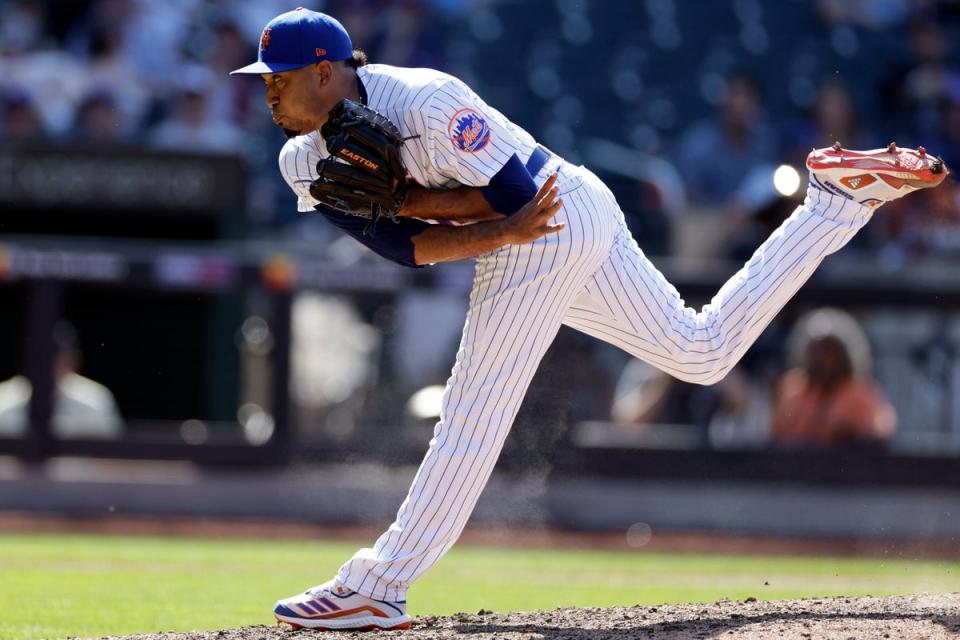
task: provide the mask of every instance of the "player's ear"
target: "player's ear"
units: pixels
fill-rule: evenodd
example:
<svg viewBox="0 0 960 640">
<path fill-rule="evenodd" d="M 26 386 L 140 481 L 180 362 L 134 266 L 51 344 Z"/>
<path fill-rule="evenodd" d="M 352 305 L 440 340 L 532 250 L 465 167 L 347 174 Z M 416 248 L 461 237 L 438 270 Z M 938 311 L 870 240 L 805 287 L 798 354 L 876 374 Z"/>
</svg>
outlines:
<svg viewBox="0 0 960 640">
<path fill-rule="evenodd" d="M 312 66 L 314 79 L 318 86 L 322 88 L 328 85 L 333 80 L 333 67 L 329 61 L 324 60 L 316 63 Z"/>
</svg>

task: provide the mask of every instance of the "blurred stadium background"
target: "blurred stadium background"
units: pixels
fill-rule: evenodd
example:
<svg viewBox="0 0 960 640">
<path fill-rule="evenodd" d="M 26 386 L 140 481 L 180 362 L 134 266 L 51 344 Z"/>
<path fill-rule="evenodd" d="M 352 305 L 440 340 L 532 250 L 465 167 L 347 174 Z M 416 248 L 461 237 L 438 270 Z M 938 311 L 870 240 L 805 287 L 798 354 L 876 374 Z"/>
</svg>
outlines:
<svg viewBox="0 0 960 640">
<path fill-rule="evenodd" d="M 202 518 L 379 527 L 390 521 L 431 435 L 440 391 L 453 361 L 473 270 L 470 263 L 407 271 L 379 259 L 314 216 L 299 214 L 275 164 L 284 137 L 266 115 L 259 79 L 227 77 L 253 57 L 261 25 L 292 5 L 276 1 L 151 0 L 5 1 L 0 9 L 0 529 Z M 594 533 L 636 547 L 674 541 L 797 541 L 813 550 L 903 549 L 956 555 L 960 505 L 960 202 L 954 179 L 937 189 L 885 207 L 853 244 L 827 261 L 724 383 L 710 388 L 677 384 L 604 344 L 564 329 L 538 372 L 474 525 Z M 693 305 L 704 303 L 803 195 L 805 152 L 838 140 L 854 148 L 921 144 L 960 167 L 960 3 L 948 0 L 647 0 L 643 1 L 347 0 L 303 3 L 338 17 L 375 63 L 436 67 L 456 75 L 553 150 L 596 171 L 614 191 L 640 244 Z"/>
</svg>

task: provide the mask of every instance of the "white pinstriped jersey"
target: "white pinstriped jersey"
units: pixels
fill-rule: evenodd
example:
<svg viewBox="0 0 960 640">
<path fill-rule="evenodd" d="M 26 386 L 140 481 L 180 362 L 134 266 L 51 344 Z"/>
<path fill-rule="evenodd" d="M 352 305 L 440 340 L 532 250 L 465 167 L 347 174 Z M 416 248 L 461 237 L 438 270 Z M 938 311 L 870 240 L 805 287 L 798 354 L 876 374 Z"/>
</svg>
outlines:
<svg viewBox="0 0 960 640">
<path fill-rule="evenodd" d="M 406 142 L 401 149 L 402 160 L 410 176 L 420 185 L 429 188 L 450 188 L 458 186 L 486 186 L 514 153 L 525 162 L 537 145 L 533 137 L 487 104 L 459 79 L 433 69 L 396 67 L 387 65 L 371 64 L 358 69 L 357 74 L 366 91 L 366 104 L 396 124 L 404 137 L 419 136 Z M 298 198 L 298 211 L 312 211 L 317 202 L 309 193 L 309 183 L 316 178 L 316 163 L 329 155 L 319 131 L 289 139 L 280 153 L 279 164 L 283 176 Z"/>
</svg>

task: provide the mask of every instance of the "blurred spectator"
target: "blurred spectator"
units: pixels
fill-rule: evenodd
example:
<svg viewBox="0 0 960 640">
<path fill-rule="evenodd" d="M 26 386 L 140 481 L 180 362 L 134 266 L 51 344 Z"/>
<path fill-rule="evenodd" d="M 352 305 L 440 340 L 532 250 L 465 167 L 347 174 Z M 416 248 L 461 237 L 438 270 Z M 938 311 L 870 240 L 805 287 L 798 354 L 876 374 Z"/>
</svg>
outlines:
<svg viewBox="0 0 960 640">
<path fill-rule="evenodd" d="M 108 143 L 125 141 L 129 136 L 129 132 L 124 122 L 123 117 L 112 94 L 105 90 L 99 90 L 91 93 L 81 102 L 78 108 L 75 122 L 71 132 L 71 137 L 78 141 Z"/>
<path fill-rule="evenodd" d="M 938 134 L 929 146 L 931 151 L 943 157 L 948 167 L 955 171 L 960 167 L 960 83 L 955 87 L 951 88 L 948 99 L 943 101 L 940 108 Z"/>
<path fill-rule="evenodd" d="M 121 109 L 134 119 L 138 118 L 145 110 L 149 97 L 142 80 L 123 53 L 123 33 L 107 26 L 93 30 L 90 35 L 87 79 L 91 87 L 111 86 Z"/>
<path fill-rule="evenodd" d="M 664 185 L 657 182 L 656 176 L 644 175 L 638 178 L 612 174 L 602 174 L 603 181 L 617 194 L 628 228 L 640 247 L 647 255 L 662 256 L 671 254 L 672 217 L 675 212 L 683 212 L 682 208 L 668 210 L 670 194 L 665 193 Z M 683 202 L 682 191 L 680 201 Z"/>
<path fill-rule="evenodd" d="M 774 140 L 773 133 L 765 120 L 760 89 L 752 79 L 740 74 L 729 79 L 726 98 L 715 115 L 694 125 L 682 136 L 675 163 L 685 178 L 690 198 L 695 204 L 722 209 L 726 208 L 747 174 L 756 166 L 774 161 Z"/>
<path fill-rule="evenodd" d="M 876 29 L 889 28 L 900 24 L 924 5 L 932 4 L 927 0 L 817 0 L 817 10 L 824 21 L 831 25 L 844 24 L 851 24 Z"/>
<path fill-rule="evenodd" d="M 30 96 L 24 91 L 12 88 L 0 95 L 0 136 L 9 140 L 26 140 L 39 138 L 44 135 L 43 124 Z"/>
<path fill-rule="evenodd" d="M 54 338 L 56 353 L 54 367 L 55 384 L 54 405 L 51 420 L 52 433 L 59 439 L 78 438 L 113 439 L 120 437 L 122 430 L 122 421 L 112 393 L 104 386 L 77 373 L 81 358 L 74 329 L 66 323 L 59 323 L 55 329 Z M 26 434 L 29 422 L 29 405 L 32 392 L 30 381 L 25 376 L 17 376 L 0 383 L 0 435 L 7 437 L 21 437 Z"/>
<path fill-rule="evenodd" d="M 839 140 L 846 148 L 867 149 L 875 147 L 877 143 L 862 129 L 858 110 L 852 93 L 843 81 L 828 79 L 820 84 L 808 118 L 794 122 L 785 129 L 783 150 L 781 156 L 786 162 L 798 165 L 811 149 L 829 146 Z"/>
<path fill-rule="evenodd" d="M 84 64 L 74 56 L 59 48 L 45 29 L 51 22 L 48 13 L 48 3 L 34 2 L 0 3 L 0 90 L 8 90 L 12 87 L 27 91 L 47 133 L 62 133 L 72 124 L 75 102 L 85 89 L 87 73 Z"/>
<path fill-rule="evenodd" d="M 215 152 L 235 152 L 239 150 L 244 138 L 238 129 L 226 122 L 212 118 L 209 113 L 207 92 L 211 89 L 212 77 L 209 68 L 193 66 L 188 68 L 181 73 L 178 90 L 175 98 L 172 115 L 155 127 L 149 134 L 149 141 L 152 146 L 161 149 L 176 149 Z"/>
<path fill-rule="evenodd" d="M 908 204 L 897 201 L 885 207 L 876 227 L 874 235 L 879 238 L 883 259 L 890 268 L 924 259 L 954 257 L 960 254 L 960 194 L 956 182 L 948 181 L 938 188 L 920 194 Z"/>
<path fill-rule="evenodd" d="M 12 56 L 19 52 L 27 51 L 39 46 L 44 39 L 44 24 L 46 20 L 46 8 L 43 3 L 19 0 L 0 4 L 0 56 Z"/>
<path fill-rule="evenodd" d="M 908 31 L 911 59 L 898 66 L 881 81 L 879 103 L 887 108 L 891 118 L 909 117 L 912 131 L 919 134 L 930 134 L 935 132 L 939 121 L 939 110 L 942 103 L 949 99 L 951 91 L 960 89 L 960 71 L 949 57 L 949 39 L 943 27 L 934 20 L 921 20 L 913 23 Z"/>
<path fill-rule="evenodd" d="M 881 248 L 881 254 L 886 264 L 891 267 L 930 258 L 952 258 L 960 254 L 960 191 L 955 180 L 947 180 L 940 188 L 921 193 L 910 202 L 896 201 L 885 207 L 872 231 Z M 950 168 L 955 170 L 960 164 L 960 85 L 951 89 L 946 99 L 940 103 L 938 134 L 932 136 L 928 148 L 930 152 L 942 156 Z"/>
<path fill-rule="evenodd" d="M 189 28 L 193 21 L 203 23 L 204 15 L 197 15 L 197 8 L 208 6 L 211 14 L 224 14 L 229 8 L 226 3 L 215 3 L 202 0 L 184 0 L 154 1 L 135 0 L 130 7 L 122 7 L 125 0 L 121 3 L 120 16 L 112 16 L 104 7 L 99 11 L 107 17 L 107 23 L 123 32 L 121 56 L 154 95 L 168 88 L 183 63 L 184 49 L 188 48 L 193 38 Z M 251 34 L 251 42 L 256 42 L 262 22 L 257 27 L 256 35 Z M 98 3 L 108 8 L 111 1 Z M 242 7 L 253 3 L 233 3 Z"/>
<path fill-rule="evenodd" d="M 229 76 L 231 71 L 245 65 L 250 58 L 250 43 L 240 31 L 237 25 L 229 20 L 221 20 L 214 28 L 210 51 L 204 61 L 212 72 L 208 93 L 209 109 L 209 117 L 216 121 L 223 121 L 235 126 L 261 126 L 265 119 L 266 108 L 264 104 L 262 84 L 259 78 L 252 78 L 245 76 Z"/>
<path fill-rule="evenodd" d="M 755 168 L 744 179 L 744 183 L 735 195 L 733 211 L 737 213 L 724 221 L 728 223 L 731 218 L 737 222 L 737 226 L 727 232 L 722 248 L 722 257 L 741 263 L 749 260 L 759 246 L 793 213 L 804 193 L 801 189 L 790 195 L 785 195 L 778 192 L 774 184 L 773 178 L 776 167 L 772 165 L 764 165 Z M 856 238 L 850 244 L 856 246 Z"/>
<path fill-rule="evenodd" d="M 788 342 L 792 358 L 799 366 L 786 373 L 778 383 L 774 399 L 773 440 L 779 445 L 825 447 L 880 445 L 893 434 L 896 422 L 896 412 L 870 378 L 871 360 L 869 345 L 860 325 L 847 313 L 832 309 L 821 309 L 804 316 L 797 324 Z"/>
<path fill-rule="evenodd" d="M 292 307 L 291 396 L 305 430 L 319 431 L 336 440 L 344 440 L 353 435 L 367 406 L 369 397 L 366 393 L 375 382 L 378 371 L 376 364 L 380 352 L 382 336 L 374 327 L 364 321 L 351 301 L 336 296 L 302 293 L 296 297 Z"/>
<path fill-rule="evenodd" d="M 634 358 L 624 369 L 617 383 L 611 415 L 614 422 L 624 428 L 633 430 L 654 425 L 688 425 L 696 427 L 698 446 L 707 446 L 710 441 L 710 427 L 722 414 L 727 417 L 745 415 L 750 405 L 749 388 L 745 378 L 735 370 L 717 384 L 709 386 L 691 384 L 680 381 L 640 360 Z"/>
<path fill-rule="evenodd" d="M 387 3 L 370 0 L 351 0 L 347 2 L 338 2 L 330 10 L 343 24 L 352 37 L 355 46 L 363 48 L 374 62 L 400 66 L 444 68 L 444 31 L 438 23 L 436 12 L 426 3 L 420 0 L 403 0 Z"/>
</svg>

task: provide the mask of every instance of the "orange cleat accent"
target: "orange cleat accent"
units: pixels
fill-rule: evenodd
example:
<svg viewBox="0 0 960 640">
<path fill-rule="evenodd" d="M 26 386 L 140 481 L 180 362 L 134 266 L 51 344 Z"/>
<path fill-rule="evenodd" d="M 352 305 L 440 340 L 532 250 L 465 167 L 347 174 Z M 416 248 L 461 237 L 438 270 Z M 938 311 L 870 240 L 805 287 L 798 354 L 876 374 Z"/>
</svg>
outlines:
<svg viewBox="0 0 960 640">
<path fill-rule="evenodd" d="M 852 190 L 860 189 L 868 186 L 876 182 L 877 178 L 869 174 L 867 175 L 845 177 L 840 179 L 839 182 L 845 187 Z"/>
</svg>

